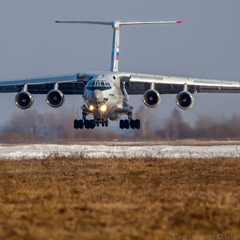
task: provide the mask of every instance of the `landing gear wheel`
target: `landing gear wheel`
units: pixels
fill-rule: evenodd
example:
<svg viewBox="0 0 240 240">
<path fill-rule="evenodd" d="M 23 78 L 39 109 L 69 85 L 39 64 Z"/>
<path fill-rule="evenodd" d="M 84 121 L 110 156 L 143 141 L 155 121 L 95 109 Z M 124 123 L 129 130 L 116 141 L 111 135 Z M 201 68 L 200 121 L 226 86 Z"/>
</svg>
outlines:
<svg viewBox="0 0 240 240">
<path fill-rule="evenodd" d="M 96 126 L 99 127 L 99 120 L 96 121 Z"/>
<path fill-rule="evenodd" d="M 94 129 L 95 128 L 95 124 L 94 120 L 89 120 L 89 128 Z"/>
<path fill-rule="evenodd" d="M 131 119 L 130 122 L 130 127 L 133 129 L 137 128 L 136 127 L 136 121 Z"/>
<path fill-rule="evenodd" d="M 86 119 L 84 122 L 85 128 L 88 129 L 90 128 L 90 124 L 89 120 Z"/>
<path fill-rule="evenodd" d="M 135 122 L 135 127 L 136 129 L 140 129 L 141 124 L 139 119 L 136 119 Z"/>
<path fill-rule="evenodd" d="M 76 129 L 80 129 L 78 128 L 82 129 L 83 127 L 83 120 L 81 119 L 79 120 L 74 120 L 74 128 Z"/>
<path fill-rule="evenodd" d="M 79 128 L 78 120 L 75 119 L 74 122 L 74 128 L 77 129 Z"/>
<path fill-rule="evenodd" d="M 105 119 L 105 126 L 108 127 L 108 119 Z"/>
<path fill-rule="evenodd" d="M 119 123 L 120 128 L 123 129 L 124 129 L 124 120 L 121 119 Z"/>
<path fill-rule="evenodd" d="M 102 127 L 105 127 L 103 126 L 108 127 L 108 119 L 102 119 Z"/>
<path fill-rule="evenodd" d="M 124 122 L 124 127 L 127 129 L 129 129 L 129 121 L 126 119 Z"/>
</svg>

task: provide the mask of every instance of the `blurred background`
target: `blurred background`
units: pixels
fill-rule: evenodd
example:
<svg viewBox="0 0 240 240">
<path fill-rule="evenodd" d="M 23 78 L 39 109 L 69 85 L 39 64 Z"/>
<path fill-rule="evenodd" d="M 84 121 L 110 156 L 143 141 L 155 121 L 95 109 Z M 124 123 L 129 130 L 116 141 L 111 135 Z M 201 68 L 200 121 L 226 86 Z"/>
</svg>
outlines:
<svg viewBox="0 0 240 240">
<path fill-rule="evenodd" d="M 49 75 L 73 73 L 90 71 L 110 70 L 112 35 L 112 29 L 108 27 L 83 25 L 67 25 L 55 24 L 55 20 L 183 20 L 184 24 L 178 25 L 121 27 L 120 52 L 120 71 L 127 71 L 154 74 L 236 81 L 240 81 L 240 43 L 239 13 L 240 1 L 208 0 L 197 1 L 185 0 L 180 1 L 176 0 L 150 0 L 115 1 L 109 0 L 44 0 L 38 1 L 24 0 L 20 1 L 16 0 L 0 0 L 0 80 L 4 81 L 27 77 L 39 77 Z M 150 110 L 142 104 L 142 96 L 131 97 L 131 103 L 137 112 L 142 110 L 148 117 L 145 123 L 154 131 L 165 128 L 167 124 L 177 112 L 183 122 L 193 128 L 199 121 L 207 118 L 214 122 L 226 123 L 233 119 L 239 119 L 240 109 L 240 94 L 195 94 L 195 106 L 189 111 L 176 110 L 175 95 L 162 96 L 162 103 L 158 109 Z M 45 121 L 50 122 L 54 119 L 61 121 L 66 117 L 70 119 L 64 123 L 69 131 L 77 131 L 72 128 L 73 119 L 81 117 L 82 96 L 67 96 L 64 106 L 59 109 L 50 108 L 45 101 L 45 96 L 34 96 L 34 105 L 30 110 L 24 111 L 17 108 L 14 102 L 15 94 L 0 94 L 0 124 L 2 129 L 8 128 L 12 123 L 12 119 L 25 118 L 31 113 L 52 116 Z M 111 132 L 117 135 L 128 132 L 118 130 L 118 123 L 110 122 L 110 128 L 101 130 Z M 15 125 L 20 129 L 20 123 L 16 120 Z"/>
</svg>

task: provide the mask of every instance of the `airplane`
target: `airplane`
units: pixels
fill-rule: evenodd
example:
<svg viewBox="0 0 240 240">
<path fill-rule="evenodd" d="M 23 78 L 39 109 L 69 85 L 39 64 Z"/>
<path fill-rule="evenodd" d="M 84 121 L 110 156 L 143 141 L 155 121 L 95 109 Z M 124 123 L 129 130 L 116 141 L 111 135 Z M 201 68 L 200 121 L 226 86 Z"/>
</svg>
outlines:
<svg viewBox="0 0 240 240">
<path fill-rule="evenodd" d="M 113 31 L 113 35 L 111 61 L 110 71 L 94 72 L 81 72 L 57 76 L 50 76 L 35 78 L 28 78 L 16 80 L 0 82 L 0 93 L 17 92 L 15 99 L 16 106 L 24 110 L 28 109 L 33 105 L 34 99 L 33 94 L 46 94 L 46 102 L 50 107 L 57 108 L 63 105 L 65 99 L 65 95 L 77 95 L 81 94 L 83 98 L 83 104 L 81 108 L 82 116 L 80 119 L 75 119 L 73 125 L 74 129 L 93 129 L 100 126 L 104 127 L 108 127 L 110 121 L 119 121 L 119 125 L 121 129 L 140 129 L 141 123 L 139 119 L 133 119 L 133 108 L 129 103 L 129 95 L 142 95 L 143 103 L 148 107 L 153 109 L 159 106 L 161 102 L 161 94 L 176 94 L 176 104 L 179 108 L 184 110 L 191 109 L 194 104 L 193 94 L 197 92 L 202 93 L 240 93 L 240 83 L 236 81 L 228 81 L 167 76 L 125 72 L 119 71 L 119 66 L 120 54 L 119 50 L 120 44 L 120 27 L 132 25 L 165 24 L 182 24 L 184 21 L 54 21 L 59 24 L 90 24 L 107 26 L 111 26 Z M 127 115 L 126 119 L 121 119 L 123 115 Z"/>
</svg>

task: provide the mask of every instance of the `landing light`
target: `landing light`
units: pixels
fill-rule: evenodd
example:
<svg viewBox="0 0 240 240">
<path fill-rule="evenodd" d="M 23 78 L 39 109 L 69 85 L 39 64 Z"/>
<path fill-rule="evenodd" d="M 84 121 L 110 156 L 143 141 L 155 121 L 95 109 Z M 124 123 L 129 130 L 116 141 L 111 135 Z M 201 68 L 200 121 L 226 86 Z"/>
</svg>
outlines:
<svg viewBox="0 0 240 240">
<path fill-rule="evenodd" d="M 93 111 L 94 110 L 94 106 L 92 105 L 90 105 L 89 108 L 90 111 Z"/>
<path fill-rule="evenodd" d="M 107 106 L 105 105 L 101 105 L 100 107 L 100 111 L 105 112 L 107 110 Z"/>
</svg>

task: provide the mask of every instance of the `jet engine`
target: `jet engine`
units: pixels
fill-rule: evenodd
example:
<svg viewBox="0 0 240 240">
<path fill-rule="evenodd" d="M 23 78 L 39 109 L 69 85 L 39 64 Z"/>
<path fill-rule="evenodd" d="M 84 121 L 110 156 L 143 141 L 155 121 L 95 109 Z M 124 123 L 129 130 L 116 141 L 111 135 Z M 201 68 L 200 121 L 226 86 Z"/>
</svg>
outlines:
<svg viewBox="0 0 240 240">
<path fill-rule="evenodd" d="M 64 95 L 61 91 L 57 89 L 52 89 L 54 90 L 49 91 L 46 97 L 46 101 L 49 106 L 56 108 L 61 107 L 64 102 Z"/>
<path fill-rule="evenodd" d="M 161 97 L 159 92 L 156 90 L 152 88 L 152 89 L 147 90 L 143 95 L 143 99 L 142 99 L 144 104 L 148 107 L 151 108 L 155 108 L 160 105 L 161 101 Z"/>
<path fill-rule="evenodd" d="M 27 91 L 23 90 L 21 91 L 16 95 L 15 100 L 16 105 L 20 108 L 25 110 L 31 107 L 34 101 L 34 99 L 32 95 Z"/>
<path fill-rule="evenodd" d="M 183 91 L 179 93 L 176 97 L 176 103 L 178 107 L 184 110 L 187 110 L 193 107 L 194 103 L 194 99 L 191 93 L 187 91 Z"/>
</svg>

